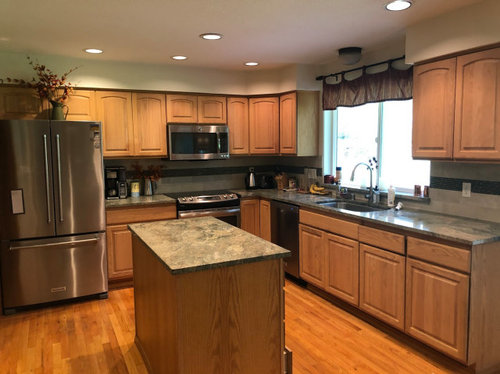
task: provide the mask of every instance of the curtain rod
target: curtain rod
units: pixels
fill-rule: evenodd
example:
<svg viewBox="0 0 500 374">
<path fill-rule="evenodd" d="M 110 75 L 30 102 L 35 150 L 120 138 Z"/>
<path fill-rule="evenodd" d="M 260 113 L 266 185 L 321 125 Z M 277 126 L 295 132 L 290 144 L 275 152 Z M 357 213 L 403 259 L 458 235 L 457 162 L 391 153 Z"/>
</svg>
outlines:
<svg viewBox="0 0 500 374">
<path fill-rule="evenodd" d="M 316 80 L 319 81 L 323 80 L 329 77 L 341 75 L 351 72 L 376 66 L 388 63 L 390 64 L 395 61 L 400 60 L 405 58 L 405 55 L 402 56 L 398 58 L 390 59 L 380 62 L 368 65 L 364 65 L 360 67 L 336 73 L 328 74 L 330 75 L 318 76 L 317 75 Z"/>
</svg>

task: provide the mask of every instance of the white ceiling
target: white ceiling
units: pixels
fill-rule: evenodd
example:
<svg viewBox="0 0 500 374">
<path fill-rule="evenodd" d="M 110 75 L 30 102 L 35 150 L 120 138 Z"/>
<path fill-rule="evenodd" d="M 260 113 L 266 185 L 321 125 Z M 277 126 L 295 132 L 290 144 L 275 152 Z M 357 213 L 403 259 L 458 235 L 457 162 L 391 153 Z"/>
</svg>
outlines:
<svg viewBox="0 0 500 374">
<path fill-rule="evenodd" d="M 415 0 L 411 9 L 401 12 L 388 12 L 383 8 L 387 0 L 97 0 L 0 0 L 0 50 L 59 55 L 107 60 L 128 61 L 159 64 L 176 64 L 227 69 L 256 69 L 243 66 L 244 61 L 259 61 L 262 69 L 293 64 L 321 64 L 335 62 L 338 48 L 349 46 L 360 46 L 366 54 L 393 43 L 404 45 L 404 31 L 407 26 L 481 0 Z M 198 35 L 206 32 L 216 32 L 225 35 L 221 41 L 204 41 Z M 104 55 L 88 56 L 81 50 L 90 47 L 104 49 Z M 169 57 L 178 53 L 190 57 L 185 62 L 175 62 Z"/>
</svg>

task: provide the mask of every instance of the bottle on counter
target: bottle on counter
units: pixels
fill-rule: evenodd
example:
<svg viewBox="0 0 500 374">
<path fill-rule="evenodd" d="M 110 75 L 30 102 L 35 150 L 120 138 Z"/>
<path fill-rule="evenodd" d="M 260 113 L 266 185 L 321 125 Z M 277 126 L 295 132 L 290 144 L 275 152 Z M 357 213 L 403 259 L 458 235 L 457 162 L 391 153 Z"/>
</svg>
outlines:
<svg viewBox="0 0 500 374">
<path fill-rule="evenodd" d="M 391 184 L 388 190 L 387 201 L 387 206 L 392 207 L 394 207 L 395 203 L 395 190 L 393 186 Z"/>
<path fill-rule="evenodd" d="M 336 171 L 335 180 L 338 184 L 340 184 L 342 176 L 342 168 L 340 167 L 336 167 Z"/>
</svg>

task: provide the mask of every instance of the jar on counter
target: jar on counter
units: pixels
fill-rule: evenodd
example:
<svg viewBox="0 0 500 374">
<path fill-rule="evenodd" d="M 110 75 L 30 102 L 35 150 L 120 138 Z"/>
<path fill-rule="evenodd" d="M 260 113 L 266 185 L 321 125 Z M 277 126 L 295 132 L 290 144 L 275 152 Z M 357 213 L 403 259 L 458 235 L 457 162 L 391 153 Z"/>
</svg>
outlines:
<svg viewBox="0 0 500 374">
<path fill-rule="evenodd" d="M 342 176 L 342 168 L 340 167 L 336 167 L 336 172 L 335 179 L 338 184 L 341 180 Z"/>
</svg>

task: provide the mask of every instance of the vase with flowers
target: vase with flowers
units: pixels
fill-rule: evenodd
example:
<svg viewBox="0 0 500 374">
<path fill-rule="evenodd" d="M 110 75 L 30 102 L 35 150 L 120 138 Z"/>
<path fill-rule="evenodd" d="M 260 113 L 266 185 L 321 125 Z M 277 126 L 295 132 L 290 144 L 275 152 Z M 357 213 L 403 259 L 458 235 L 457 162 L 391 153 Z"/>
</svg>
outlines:
<svg viewBox="0 0 500 374">
<path fill-rule="evenodd" d="M 138 164 L 133 164 L 132 166 L 134 170 L 134 178 L 138 179 L 142 181 L 144 186 L 143 191 L 144 191 L 144 195 L 148 196 L 153 195 L 156 188 L 156 183 L 161 177 L 161 165 L 149 165 L 147 170 L 143 170 L 142 166 Z"/>
<path fill-rule="evenodd" d="M 28 56 L 28 62 L 36 73 L 37 78 L 33 77 L 31 81 L 27 81 L 22 79 L 6 78 L 5 81 L 9 83 L 17 84 L 24 87 L 35 89 L 41 99 L 47 99 L 52 106 L 51 114 L 50 118 L 54 120 L 64 120 L 68 113 L 68 108 L 64 103 L 73 92 L 73 85 L 67 81 L 67 76 L 79 67 L 76 67 L 71 69 L 59 77 L 52 70 L 32 59 Z M 4 80 L 0 79 L 0 83 L 4 83 Z M 66 109 L 66 113 L 64 113 L 64 109 Z"/>
</svg>

